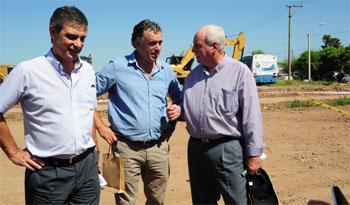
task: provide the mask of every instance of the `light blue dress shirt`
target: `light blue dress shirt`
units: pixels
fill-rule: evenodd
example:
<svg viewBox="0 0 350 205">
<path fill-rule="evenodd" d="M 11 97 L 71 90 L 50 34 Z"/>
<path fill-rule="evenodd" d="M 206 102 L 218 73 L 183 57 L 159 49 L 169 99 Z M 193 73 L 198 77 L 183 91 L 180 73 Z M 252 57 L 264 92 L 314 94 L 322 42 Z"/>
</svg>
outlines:
<svg viewBox="0 0 350 205">
<path fill-rule="evenodd" d="M 184 117 L 187 123 L 187 130 L 192 137 L 214 139 L 229 136 L 245 139 L 247 156 L 261 156 L 263 148 L 263 130 L 262 117 L 256 85 L 253 75 L 246 65 L 229 57 L 225 56 L 221 62 L 214 68 L 208 72 L 202 64 L 198 65 L 190 74 L 187 78 L 184 87 L 184 97 L 183 105 Z"/>
<path fill-rule="evenodd" d="M 166 98 L 168 93 L 172 100 L 176 103 L 180 101 L 181 93 L 181 88 L 179 83 L 176 78 L 176 75 L 168 64 L 158 61 L 152 72 L 150 79 L 147 79 L 146 75 L 143 70 L 138 66 L 133 51 L 133 53 L 110 62 L 104 67 L 102 71 L 96 74 L 96 86 L 98 96 L 109 91 L 108 112 L 108 117 L 112 129 L 120 133 L 130 140 L 135 141 L 146 141 L 158 139 L 167 125 L 167 117 L 166 110 L 167 100 Z"/>
<path fill-rule="evenodd" d="M 25 144 L 28 150 L 34 155 L 41 157 L 53 157 L 68 158 L 79 154 L 85 151 L 86 149 L 95 145 L 91 137 L 93 118 L 93 114 L 96 104 L 95 74 L 91 65 L 83 61 L 78 60 L 75 67 L 70 76 L 65 73 L 62 66 L 53 55 L 50 50 L 45 56 L 41 56 L 21 63 L 14 68 L 0 87 L 0 112 L 4 113 L 20 101 L 24 117 Z"/>
</svg>

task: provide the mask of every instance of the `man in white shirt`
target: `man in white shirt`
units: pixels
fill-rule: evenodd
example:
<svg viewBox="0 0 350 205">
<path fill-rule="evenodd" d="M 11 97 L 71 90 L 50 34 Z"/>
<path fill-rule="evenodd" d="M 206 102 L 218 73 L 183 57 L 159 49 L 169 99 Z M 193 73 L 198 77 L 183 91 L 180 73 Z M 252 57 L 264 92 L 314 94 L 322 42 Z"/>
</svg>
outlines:
<svg viewBox="0 0 350 205">
<path fill-rule="evenodd" d="M 79 58 L 79 54 L 83 47 L 87 31 L 88 22 L 84 14 L 78 8 L 65 6 L 56 9 L 51 17 L 49 30 L 52 44 L 53 45 L 46 55 L 19 63 L 0 86 L 0 141 L 1 147 L 14 164 L 26 167 L 25 180 L 25 196 L 26 204 L 98 204 L 100 193 L 98 174 L 98 157 L 92 137 L 93 111 L 96 106 L 95 74 L 92 66 Z M 26 148 L 22 150 L 17 145 L 4 118 L 4 113 L 19 102 L 23 110 Z"/>
</svg>

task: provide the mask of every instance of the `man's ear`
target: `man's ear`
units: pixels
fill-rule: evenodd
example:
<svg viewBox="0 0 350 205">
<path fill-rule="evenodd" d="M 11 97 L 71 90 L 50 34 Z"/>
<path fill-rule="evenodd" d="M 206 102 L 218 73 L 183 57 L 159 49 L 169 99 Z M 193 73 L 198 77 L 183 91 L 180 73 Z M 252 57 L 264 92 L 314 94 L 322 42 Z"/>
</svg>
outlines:
<svg viewBox="0 0 350 205">
<path fill-rule="evenodd" d="M 139 39 L 137 40 L 136 40 L 134 44 L 135 48 L 139 48 L 141 46 L 141 42 L 142 43 L 140 39 Z"/>
<path fill-rule="evenodd" d="M 211 46 L 212 48 L 212 54 L 215 54 L 218 50 L 219 46 L 218 48 L 218 43 L 214 42 L 214 44 L 213 42 Z"/>
<path fill-rule="evenodd" d="M 212 47 L 216 50 L 218 50 L 218 44 L 219 43 L 215 42 L 212 44 Z"/>
<path fill-rule="evenodd" d="M 51 25 L 49 28 L 50 38 L 51 36 L 51 41 L 53 42 L 56 36 L 56 34 L 55 30 Z"/>
</svg>

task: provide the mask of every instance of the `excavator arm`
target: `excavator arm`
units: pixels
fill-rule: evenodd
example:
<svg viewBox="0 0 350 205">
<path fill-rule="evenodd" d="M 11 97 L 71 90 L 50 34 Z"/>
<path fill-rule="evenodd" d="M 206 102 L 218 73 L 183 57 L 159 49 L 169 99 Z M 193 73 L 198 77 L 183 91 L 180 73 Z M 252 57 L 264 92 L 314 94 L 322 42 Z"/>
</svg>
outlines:
<svg viewBox="0 0 350 205">
<path fill-rule="evenodd" d="M 0 74 L 0 84 L 5 78 L 5 74 L 4 76 L 1 72 Z"/>
<path fill-rule="evenodd" d="M 194 58 L 194 53 L 192 51 L 192 47 L 190 47 L 183 56 L 179 64 L 173 65 L 171 65 L 173 69 L 176 73 L 181 73 L 185 72 L 186 74 L 181 76 L 182 77 L 187 77 L 187 75 L 190 71 L 185 71 L 184 69 L 187 64 Z"/>
<path fill-rule="evenodd" d="M 0 64 L 0 83 L 4 80 L 12 69 L 13 67 L 13 65 L 9 64 Z"/>
<path fill-rule="evenodd" d="M 177 73 L 177 77 L 181 84 L 182 83 L 183 83 L 185 79 L 190 72 L 190 69 L 184 69 L 190 67 L 191 67 L 194 58 L 194 54 L 192 51 L 192 45 L 186 52 L 183 56 L 172 56 L 167 58 L 167 61 L 175 72 Z M 239 60 L 244 50 L 245 40 L 244 33 L 242 32 L 241 31 L 236 39 L 230 39 L 226 40 L 225 45 L 225 46 L 229 46 L 233 45 L 234 46 L 234 50 L 232 56 L 233 59 Z M 176 61 L 175 59 L 179 60 L 177 59 L 181 58 L 180 62 Z"/>
<path fill-rule="evenodd" d="M 245 41 L 244 33 L 242 32 L 241 31 L 236 39 L 232 39 L 226 40 L 225 45 L 228 46 L 234 45 L 234 50 L 232 55 L 232 59 L 233 58 L 237 60 L 240 58 L 243 53 L 244 49 Z"/>
</svg>

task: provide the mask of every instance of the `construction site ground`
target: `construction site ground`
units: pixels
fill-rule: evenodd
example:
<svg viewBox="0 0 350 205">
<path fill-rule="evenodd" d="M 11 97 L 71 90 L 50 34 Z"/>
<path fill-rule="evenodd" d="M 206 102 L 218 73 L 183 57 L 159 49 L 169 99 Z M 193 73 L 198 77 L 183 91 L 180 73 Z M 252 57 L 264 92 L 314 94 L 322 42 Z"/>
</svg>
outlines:
<svg viewBox="0 0 350 205">
<path fill-rule="evenodd" d="M 307 98 L 297 95 L 296 92 L 303 92 L 320 101 L 331 98 L 350 97 L 350 83 L 333 86 L 323 86 L 310 88 L 297 86 L 274 87 L 264 86 L 258 87 L 264 123 L 264 141 L 266 146 L 264 151 L 267 155 L 267 159 L 263 162 L 263 166 L 270 176 L 279 199 L 280 203 L 286 205 L 297 204 L 333 204 L 331 190 L 332 186 L 339 186 L 348 200 L 350 199 L 350 116 L 346 114 L 327 108 L 316 106 L 300 108 L 287 108 L 285 103 L 297 100 L 308 100 Z M 171 148 L 170 152 L 171 170 L 165 203 L 170 205 L 183 204 L 191 204 L 191 200 L 187 164 L 187 143 L 189 137 L 183 122 L 179 122 L 170 142 Z M 0 201 L 2 205 L 24 204 L 24 168 L 15 165 L 9 161 L 2 150 L 0 156 Z M 20 147 L 24 147 L 22 114 L 19 106 L 15 106 L 5 116 L 15 139 Z M 101 191 L 101 204 L 114 204 L 114 194 L 105 190 Z M 103 99 L 98 105 L 98 112 L 107 123 L 107 105 Z M 106 142 L 99 138 L 101 153 L 107 152 L 108 146 Z M 137 204 L 144 204 L 145 200 L 142 190 L 142 185 L 140 182 L 139 198 Z M 335 107 L 337 109 L 350 114 L 350 105 Z M 221 199 L 220 204 L 224 204 Z"/>
</svg>

